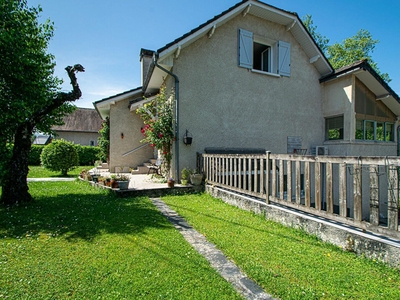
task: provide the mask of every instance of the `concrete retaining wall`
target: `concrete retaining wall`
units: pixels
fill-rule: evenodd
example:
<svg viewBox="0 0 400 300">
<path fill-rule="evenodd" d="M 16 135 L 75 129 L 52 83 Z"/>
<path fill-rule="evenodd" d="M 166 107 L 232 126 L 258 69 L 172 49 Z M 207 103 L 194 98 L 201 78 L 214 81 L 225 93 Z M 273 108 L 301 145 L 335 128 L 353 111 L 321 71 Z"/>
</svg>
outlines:
<svg viewBox="0 0 400 300">
<path fill-rule="evenodd" d="M 260 199 L 253 198 L 208 185 L 206 185 L 206 192 L 216 198 L 222 199 L 224 202 L 258 214 L 264 214 L 267 219 L 280 223 L 287 226 L 303 230 L 308 233 L 316 236 L 323 241 L 331 243 L 340 247 L 346 251 L 352 251 L 359 255 L 364 255 L 369 258 L 379 260 L 388 264 L 394 267 L 400 267 L 400 241 L 373 234 L 369 232 L 364 232 L 360 229 L 336 222 L 310 214 L 305 213 L 275 204 L 268 205 Z"/>
</svg>

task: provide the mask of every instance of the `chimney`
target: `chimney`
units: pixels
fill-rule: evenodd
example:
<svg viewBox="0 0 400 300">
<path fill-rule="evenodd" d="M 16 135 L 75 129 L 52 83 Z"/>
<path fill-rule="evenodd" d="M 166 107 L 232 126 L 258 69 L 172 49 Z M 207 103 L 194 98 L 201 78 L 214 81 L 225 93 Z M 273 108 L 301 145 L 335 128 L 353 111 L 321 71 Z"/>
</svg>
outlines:
<svg viewBox="0 0 400 300">
<path fill-rule="evenodd" d="M 145 49 L 142 48 L 140 53 L 141 69 L 141 82 L 142 86 L 144 86 L 153 58 L 154 51 Z"/>
</svg>

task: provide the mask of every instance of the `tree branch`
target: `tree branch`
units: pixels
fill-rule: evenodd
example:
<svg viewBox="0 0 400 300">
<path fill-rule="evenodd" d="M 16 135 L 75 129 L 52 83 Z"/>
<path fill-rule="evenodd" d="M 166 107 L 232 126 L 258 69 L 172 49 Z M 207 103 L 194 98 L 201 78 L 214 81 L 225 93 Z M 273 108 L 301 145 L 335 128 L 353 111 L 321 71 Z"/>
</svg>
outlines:
<svg viewBox="0 0 400 300">
<path fill-rule="evenodd" d="M 41 121 L 42 118 L 46 116 L 54 110 L 58 108 L 66 102 L 72 102 L 77 100 L 83 95 L 79 87 L 75 73 L 80 72 L 84 72 L 85 70 L 83 66 L 79 64 L 75 64 L 74 66 L 67 66 L 65 69 L 71 81 L 72 91 L 67 93 L 63 92 L 59 93 L 52 103 L 42 109 L 39 113 L 34 116 L 33 123 L 35 124 Z"/>
</svg>

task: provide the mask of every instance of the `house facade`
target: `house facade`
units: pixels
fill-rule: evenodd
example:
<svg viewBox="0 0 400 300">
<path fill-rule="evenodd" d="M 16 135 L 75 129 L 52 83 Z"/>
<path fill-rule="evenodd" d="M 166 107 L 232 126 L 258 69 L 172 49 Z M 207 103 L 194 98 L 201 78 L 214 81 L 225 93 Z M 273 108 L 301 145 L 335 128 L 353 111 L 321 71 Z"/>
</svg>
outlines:
<svg viewBox="0 0 400 300">
<path fill-rule="evenodd" d="M 101 129 L 102 119 L 96 111 L 95 109 L 83 108 L 78 108 L 70 114 L 63 117 L 64 125 L 55 126 L 51 127 L 55 134 L 55 139 L 62 139 L 79 144 L 85 146 L 98 146 L 99 130 Z"/>
<path fill-rule="evenodd" d="M 335 72 L 296 14 L 282 10 L 259 1 L 250 0 L 241 2 L 174 41 L 155 51 L 142 49 L 140 57 L 142 65 L 142 87 L 95 102 L 94 105 L 102 118 L 109 116 L 111 128 L 110 149 L 110 168 L 123 165 L 134 168 L 156 154 L 153 148 L 140 144 L 142 122 L 135 113 L 136 108 L 157 93 L 163 83 L 175 96 L 175 130 L 177 139 L 174 143 L 172 176 L 178 178 L 183 167 L 196 168 L 196 153 L 203 153 L 208 149 L 230 152 L 234 151 L 249 152 L 255 149 L 275 153 L 291 153 L 301 148 L 308 154 L 318 154 L 317 150 L 324 150 L 322 154 L 347 155 L 397 155 L 397 148 L 395 131 L 398 124 L 397 117 L 400 113 L 399 99 L 389 86 L 376 78 L 366 62 Z M 191 134 L 192 142 L 190 146 L 184 144 L 183 138 L 187 131 Z M 363 108 L 361 102 L 373 99 L 374 103 Z M 370 106 L 374 106 L 375 114 L 369 114 Z M 371 141 L 371 125 L 374 135 Z M 360 129 L 364 136 L 360 140 Z"/>
</svg>

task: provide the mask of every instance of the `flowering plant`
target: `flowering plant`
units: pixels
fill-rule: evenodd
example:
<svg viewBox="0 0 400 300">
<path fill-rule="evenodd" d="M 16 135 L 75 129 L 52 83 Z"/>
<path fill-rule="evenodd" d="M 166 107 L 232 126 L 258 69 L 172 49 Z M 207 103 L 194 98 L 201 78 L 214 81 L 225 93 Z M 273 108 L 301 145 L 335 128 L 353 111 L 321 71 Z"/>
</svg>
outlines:
<svg viewBox="0 0 400 300">
<path fill-rule="evenodd" d="M 159 94 L 151 101 L 136 110 L 136 113 L 139 114 L 145 125 L 141 130 L 144 137 L 140 142 L 147 143 L 161 151 L 163 158 L 163 168 L 164 177 L 168 178 L 171 166 L 172 154 L 172 144 L 175 139 L 173 127 L 173 104 L 171 100 L 173 98 L 173 94 L 167 98 L 165 85 L 161 86 Z"/>
</svg>

